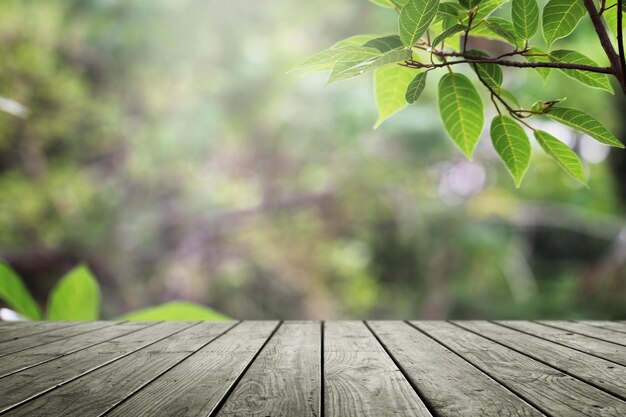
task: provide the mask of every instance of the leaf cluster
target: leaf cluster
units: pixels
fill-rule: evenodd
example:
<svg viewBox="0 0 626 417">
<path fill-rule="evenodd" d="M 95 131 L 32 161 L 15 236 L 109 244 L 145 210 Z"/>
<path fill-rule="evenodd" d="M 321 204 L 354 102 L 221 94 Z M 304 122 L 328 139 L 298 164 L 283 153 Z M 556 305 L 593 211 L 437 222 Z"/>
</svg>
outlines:
<svg viewBox="0 0 626 417">
<path fill-rule="evenodd" d="M 438 69 L 448 70 L 438 83 L 438 108 L 447 134 L 464 155 L 470 159 L 484 129 L 485 121 L 484 96 L 488 96 L 495 109 L 489 132 L 494 147 L 518 187 L 530 165 L 531 153 L 530 133 L 540 146 L 566 172 L 581 183 L 585 183 L 582 165 L 576 153 L 550 133 L 533 128 L 530 118 L 544 117 L 583 133 L 606 145 L 623 148 L 623 144 L 593 116 L 583 111 L 562 106 L 562 99 L 535 102 L 530 108 L 521 107 L 515 95 L 503 87 L 505 68 L 534 69 L 545 81 L 555 69 L 585 86 L 613 93 L 610 77 L 615 77 L 626 92 L 625 72 L 621 24 L 622 0 L 603 0 L 596 4 L 591 0 L 549 0 L 542 9 L 537 0 L 510 0 L 510 14 L 505 17 L 495 15 L 509 0 L 369 0 L 376 5 L 397 10 L 398 33 L 390 35 L 357 35 L 341 41 L 305 60 L 295 69 L 306 71 L 330 71 L 329 83 L 370 72 L 374 72 L 374 89 L 379 113 L 376 128 L 392 115 L 418 100 L 427 83 L 428 73 Z M 590 17 L 611 65 L 605 68 L 578 51 L 553 48 L 554 43 L 571 35 L 586 15 Z M 467 48 L 470 37 L 486 38 L 503 42 L 510 46 L 510 52 L 494 56 L 485 51 Z M 469 66 L 475 80 L 455 70 L 457 65 Z M 542 34 L 543 42 L 535 35 Z"/>
</svg>

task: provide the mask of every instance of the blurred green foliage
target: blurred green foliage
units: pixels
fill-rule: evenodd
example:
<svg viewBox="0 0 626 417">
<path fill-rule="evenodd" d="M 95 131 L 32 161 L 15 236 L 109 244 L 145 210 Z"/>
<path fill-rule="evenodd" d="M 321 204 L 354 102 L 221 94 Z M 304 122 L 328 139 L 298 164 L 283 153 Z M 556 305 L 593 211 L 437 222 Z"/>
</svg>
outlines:
<svg viewBox="0 0 626 417">
<path fill-rule="evenodd" d="M 374 132 L 376 113 L 369 79 L 356 79 L 322 89 L 323 79 L 284 74 L 302 59 L 350 33 L 393 32 L 389 11 L 379 10 L 362 0 L 297 2 L 280 0 L 270 2 L 185 0 L 84 0 L 0 1 L 0 96 L 14 99 L 31 110 L 26 119 L 0 112 L 0 255 L 19 273 L 38 304 L 43 306 L 57 279 L 81 261 L 91 267 L 102 289 L 102 318 L 114 318 L 134 310 L 179 300 L 198 303 L 237 318 L 623 318 L 626 312 L 623 195 L 626 167 L 620 156 L 595 147 L 592 141 L 567 129 L 556 132 L 550 121 L 539 127 L 566 140 L 582 158 L 589 181 L 589 190 L 564 177 L 550 160 L 536 151 L 522 190 L 516 190 L 488 141 L 481 141 L 470 163 L 444 137 L 434 102 L 433 78 L 416 104 Z M 600 109 L 601 122 L 614 131 L 623 133 L 624 103 L 575 87 L 574 81 L 556 72 L 544 87 L 537 72 L 504 72 L 504 84 L 525 106 L 567 90 L 567 106 Z M 579 50 L 601 63 L 590 25 L 583 21 L 579 33 L 561 47 Z"/>
<path fill-rule="evenodd" d="M 21 279 L 4 263 L 0 263 L 0 299 L 15 311 L 22 315 L 27 319 L 38 320 L 41 318 L 41 313 L 37 304 L 28 291 Z"/>
<path fill-rule="evenodd" d="M 53 289 L 49 297 L 46 319 L 54 321 L 81 321 L 98 320 L 100 315 L 100 290 L 97 280 L 86 266 L 78 266 L 60 279 Z M 128 313 L 119 319 L 135 321 L 186 320 L 203 320 L 207 321 L 230 320 L 229 317 L 203 306 L 187 302 L 171 302 L 162 305 Z M 39 308 L 17 274 L 7 265 L 0 260 L 0 300 L 6 302 L 22 319 L 41 320 L 42 314 Z"/>
<path fill-rule="evenodd" d="M 123 320 L 148 321 L 173 320 L 181 320 L 185 321 L 196 320 L 212 321 L 231 320 L 229 317 L 213 310 L 190 302 L 170 302 L 159 306 L 153 307 L 134 312 L 129 313 L 119 318 Z"/>
<path fill-rule="evenodd" d="M 95 320 L 99 318 L 100 304 L 100 291 L 96 280 L 88 269 L 84 266 L 79 266 L 71 271 L 58 282 L 51 292 L 48 304 L 48 308 L 47 319 L 56 321 L 79 320 Z"/>
</svg>

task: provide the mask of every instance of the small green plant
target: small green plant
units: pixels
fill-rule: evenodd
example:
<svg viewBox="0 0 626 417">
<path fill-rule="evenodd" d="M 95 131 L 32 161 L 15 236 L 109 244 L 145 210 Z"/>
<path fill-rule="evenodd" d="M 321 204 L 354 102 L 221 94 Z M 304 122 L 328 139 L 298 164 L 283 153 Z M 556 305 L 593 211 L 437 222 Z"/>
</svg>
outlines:
<svg viewBox="0 0 626 417">
<path fill-rule="evenodd" d="M 46 319 L 58 321 L 73 320 L 77 321 L 98 320 L 100 312 L 100 289 L 96 279 L 87 267 L 81 265 L 72 270 L 62 278 L 53 289 L 49 297 Z M 148 321 L 165 320 L 204 320 L 208 321 L 229 320 L 229 317 L 209 308 L 190 302 L 176 301 L 129 313 L 118 319 L 125 320 Z M 19 276 L 5 263 L 0 260 L 0 298 L 13 310 L 26 319 L 33 320 L 40 320 L 45 316 Z"/>
<path fill-rule="evenodd" d="M 549 0 L 541 12 L 537 0 L 511 0 L 509 13 L 503 16 L 499 10 L 510 0 L 369 0 L 376 5 L 397 10 L 398 33 L 390 35 L 357 35 L 343 40 L 305 60 L 296 69 L 307 71 L 330 71 L 329 83 L 373 71 L 375 93 L 379 115 L 375 127 L 406 106 L 417 101 L 425 86 L 429 72 L 440 69 L 448 72 L 439 79 L 438 90 L 439 113 L 449 137 L 467 158 L 471 159 L 485 123 L 482 97 L 475 85 L 480 85 L 489 97 L 497 113 L 491 122 L 490 134 L 493 145 L 518 187 L 530 163 L 531 145 L 523 125 L 530 130 L 541 147 L 566 172 L 581 183 L 586 183 L 582 166 L 577 154 L 554 136 L 531 125 L 531 118 L 545 117 L 584 133 L 606 145 L 623 148 L 623 144 L 596 119 L 583 111 L 561 106 L 562 99 L 538 101 L 528 108 L 521 107 L 515 96 L 503 87 L 503 66 L 536 70 L 545 81 L 554 69 L 587 86 L 613 93 L 609 77 L 614 77 L 626 95 L 626 70 L 622 23 L 624 6 L 621 0 Z M 578 51 L 551 48 L 556 41 L 571 35 L 585 16 L 589 17 L 610 66 L 601 66 Z M 494 39 L 508 43 L 511 51 L 497 55 L 467 47 L 470 37 Z M 473 82 L 466 75 L 452 70 L 462 65 L 468 66 L 478 82 Z M 536 35 L 541 25 L 544 43 L 540 45 Z"/>
</svg>

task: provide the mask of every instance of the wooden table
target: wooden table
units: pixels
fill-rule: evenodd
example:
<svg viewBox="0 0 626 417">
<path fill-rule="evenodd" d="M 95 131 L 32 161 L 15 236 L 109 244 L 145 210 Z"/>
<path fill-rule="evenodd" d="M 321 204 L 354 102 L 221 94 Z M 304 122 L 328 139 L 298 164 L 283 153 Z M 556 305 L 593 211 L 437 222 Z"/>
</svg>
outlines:
<svg viewBox="0 0 626 417">
<path fill-rule="evenodd" d="M 161 416 L 287 416 L 291 417 L 324 416 L 348 417 L 353 416 L 626 416 L 626 322 L 518 321 L 411 322 L 391 321 L 283 322 L 269 321 L 236 322 L 46 322 L 0 323 L 0 416 L 114 416 L 118 417 Z"/>
</svg>

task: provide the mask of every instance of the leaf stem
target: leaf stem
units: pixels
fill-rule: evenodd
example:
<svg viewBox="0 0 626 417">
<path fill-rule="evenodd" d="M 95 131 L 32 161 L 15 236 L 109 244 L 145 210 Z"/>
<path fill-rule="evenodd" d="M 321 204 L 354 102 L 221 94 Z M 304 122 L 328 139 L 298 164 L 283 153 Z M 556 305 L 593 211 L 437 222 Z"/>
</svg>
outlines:
<svg viewBox="0 0 626 417">
<path fill-rule="evenodd" d="M 494 97 L 502 103 L 502 104 L 513 118 L 533 131 L 535 131 L 535 129 L 527 123 L 517 114 L 520 110 L 513 109 L 502 97 L 499 93 L 495 91 L 491 85 L 485 81 L 477 70 L 475 62 L 472 65 L 478 78 L 483 85 L 490 91 L 491 95 L 491 99 L 495 106 L 498 114 L 501 114 L 500 110 L 498 106 L 494 100 Z"/>
</svg>

